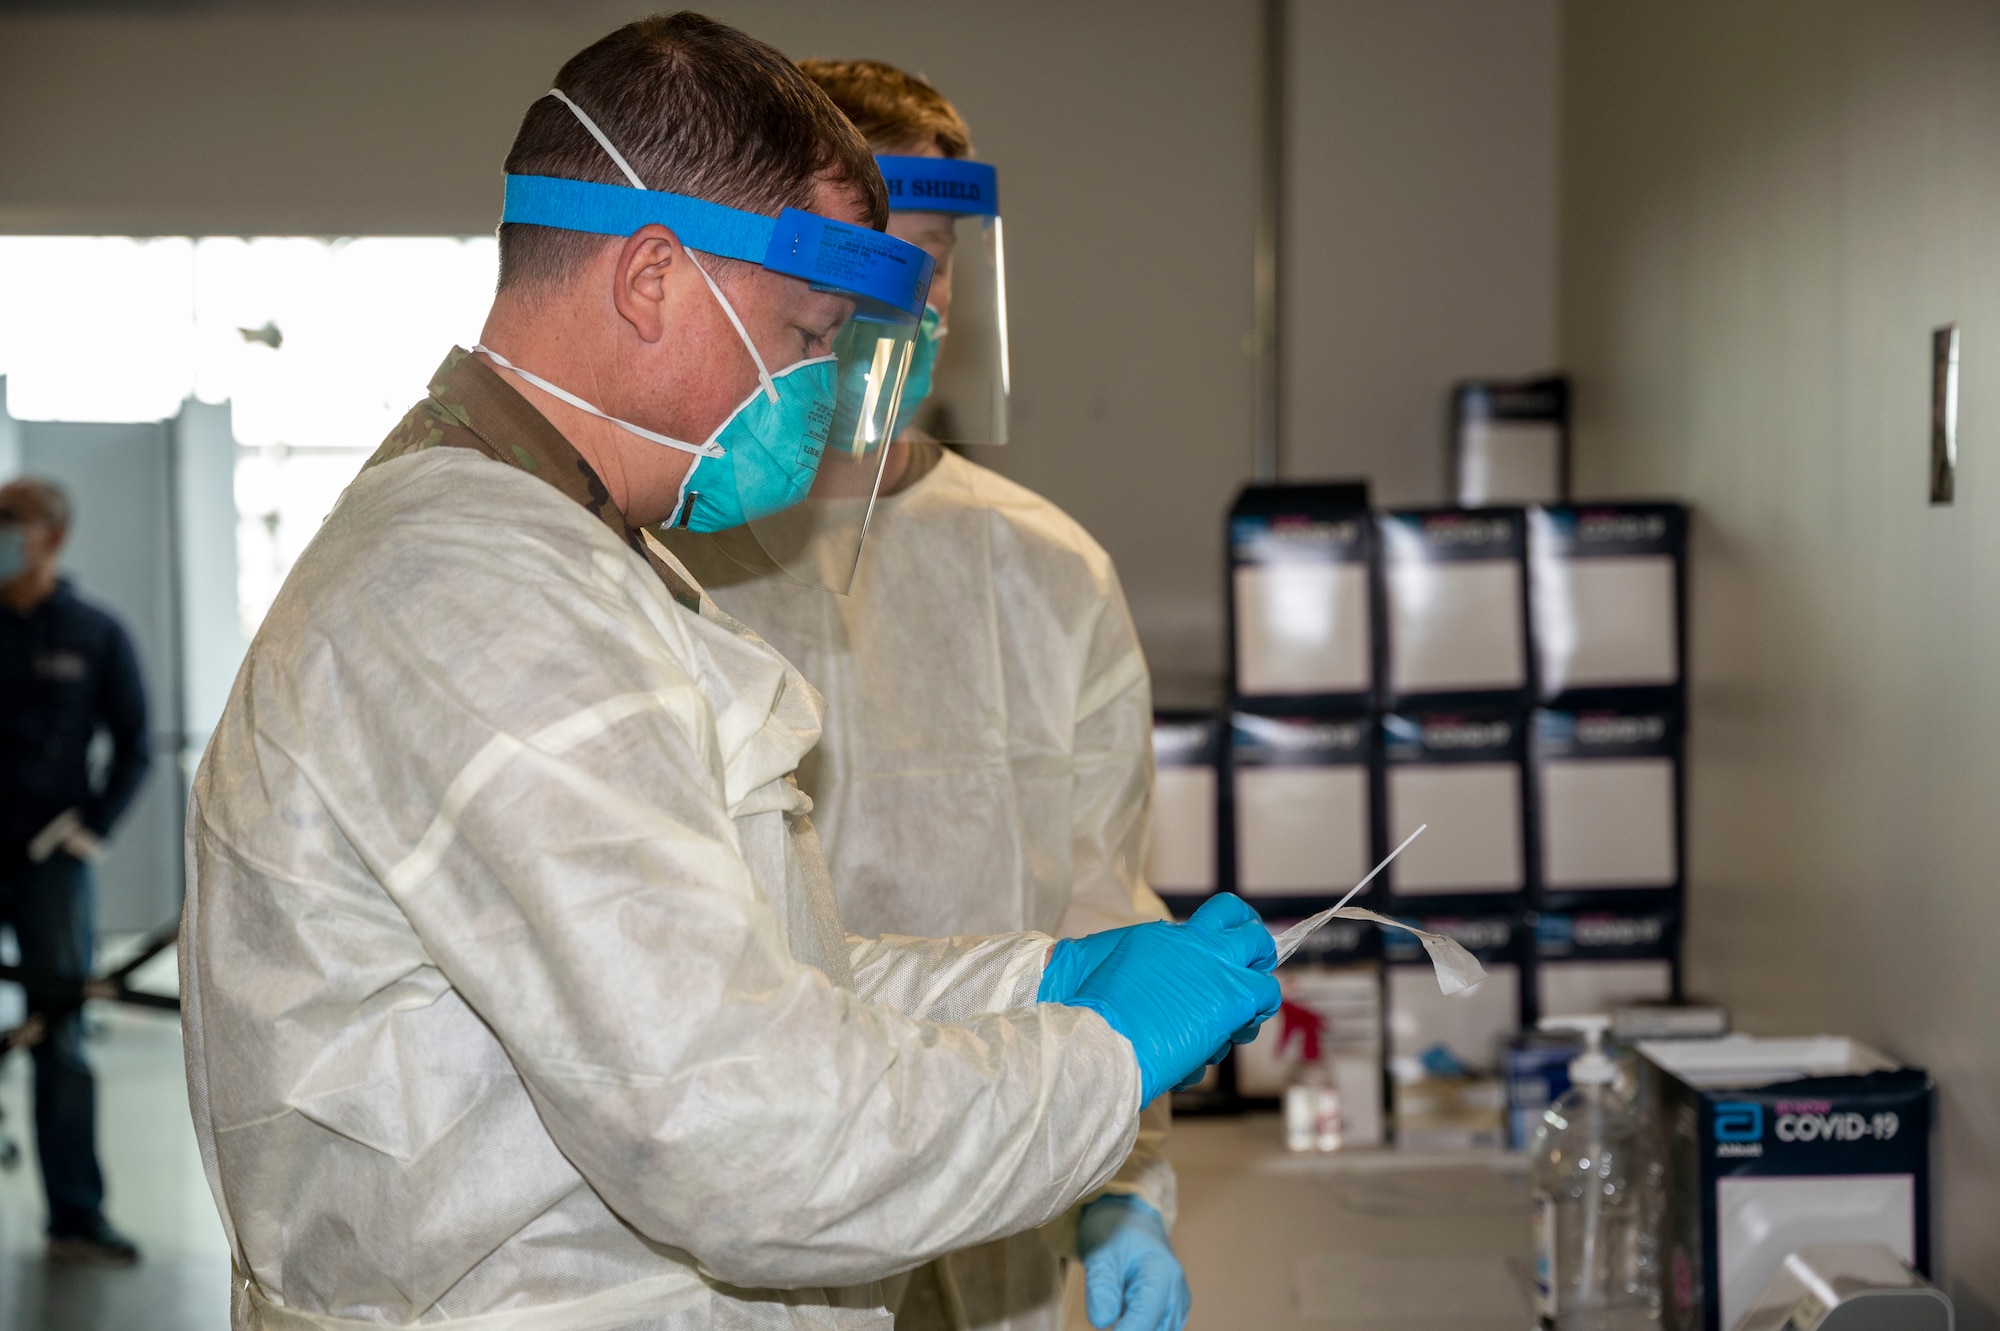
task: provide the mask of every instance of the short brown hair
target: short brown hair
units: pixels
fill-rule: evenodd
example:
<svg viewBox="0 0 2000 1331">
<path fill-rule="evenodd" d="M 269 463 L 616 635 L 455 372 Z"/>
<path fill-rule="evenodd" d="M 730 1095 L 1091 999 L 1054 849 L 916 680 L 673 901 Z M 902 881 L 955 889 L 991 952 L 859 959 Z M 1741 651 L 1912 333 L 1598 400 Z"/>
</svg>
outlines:
<svg viewBox="0 0 2000 1331">
<path fill-rule="evenodd" d="M 554 85 L 593 118 L 651 189 L 687 195 L 770 216 L 787 207 L 810 209 L 816 185 L 824 180 L 850 187 L 862 198 L 872 227 L 886 227 L 887 195 L 865 141 L 822 91 L 778 51 L 724 24 L 689 11 L 631 22 L 575 55 L 558 72 Z M 506 172 L 619 184 L 629 182 L 567 106 L 545 96 L 528 108 L 505 162 Z M 611 238 L 530 224 L 504 223 L 499 227 L 499 288 L 560 282 L 572 275 Z"/>
<path fill-rule="evenodd" d="M 21 522 L 38 522 L 58 531 L 66 531 L 71 518 L 71 505 L 66 491 L 54 481 L 37 476 L 17 476 L 0 486 L 0 518 Z"/>
<path fill-rule="evenodd" d="M 963 158 L 971 152 L 971 137 L 968 125 L 948 99 L 926 80 L 879 61 L 806 59 L 798 67 L 827 94 L 876 151 L 890 152 L 931 144 L 946 158 Z"/>
</svg>

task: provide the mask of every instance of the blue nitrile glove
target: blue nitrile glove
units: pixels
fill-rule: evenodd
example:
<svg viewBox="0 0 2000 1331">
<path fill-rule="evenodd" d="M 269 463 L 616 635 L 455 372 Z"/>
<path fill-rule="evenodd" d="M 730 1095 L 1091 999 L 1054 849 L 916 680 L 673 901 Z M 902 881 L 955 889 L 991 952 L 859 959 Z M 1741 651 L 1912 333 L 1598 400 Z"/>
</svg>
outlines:
<svg viewBox="0 0 2000 1331">
<path fill-rule="evenodd" d="M 1182 1268 L 1169 1243 L 1161 1216 L 1152 1206 L 1134 1196 L 1106 1195 L 1086 1204 L 1079 1213 L 1076 1248 L 1083 1261 L 1086 1283 L 1086 1311 L 1092 1326 L 1120 1331 L 1182 1331 L 1190 1310 L 1191 1297 Z"/>
<path fill-rule="evenodd" d="M 1275 943 L 1258 912 L 1235 894 L 1221 893 L 1207 899 L 1188 920 L 1188 927 L 1208 933 L 1224 956 L 1234 956 L 1246 951 L 1252 958 L 1251 969 L 1266 973 L 1272 972 L 1276 965 Z M 1262 1020 L 1233 1032 L 1228 1043 L 1221 1044 L 1208 1059 L 1209 1064 L 1218 1064 L 1228 1055 L 1231 1044 L 1240 1045 L 1254 1041 Z M 1198 1069 L 1174 1089 L 1186 1089 L 1199 1081 L 1203 1070 Z"/>
<path fill-rule="evenodd" d="M 1036 1001 L 1064 1003 L 1074 996 L 1082 980 L 1104 960 L 1121 937 L 1133 930 L 1159 927 L 1166 922 L 1153 921 L 1056 941 L 1047 961 Z M 1222 893 L 1207 899 L 1186 924 L 1189 928 L 1197 928 L 1216 939 L 1220 955 L 1234 956 L 1237 945 L 1227 940 L 1240 933 L 1249 947 L 1256 948 L 1255 933 L 1269 934 L 1256 910 L 1234 894 Z M 1269 961 L 1253 964 L 1253 969 L 1271 970 L 1275 963 L 1275 948 L 1271 949 Z"/>
<path fill-rule="evenodd" d="M 1161 922 L 1143 924 L 1101 931 L 1078 937 L 1056 940 L 1047 960 L 1037 993 L 1037 1001 L 1047 1003 L 1068 1003 L 1075 995 L 1082 982 L 1110 953 L 1122 937 L 1138 929 L 1158 926 Z"/>
<path fill-rule="evenodd" d="M 1242 915 L 1250 909 L 1234 897 L 1208 901 L 1186 925 L 1151 923 L 1120 930 L 1100 961 L 1064 996 L 1056 988 L 1074 978 L 1067 959 L 1059 967 L 1053 955 L 1038 993 L 1039 1001 L 1062 1002 L 1093 1009 L 1132 1044 L 1142 1076 L 1142 1105 L 1166 1090 L 1199 1077 L 1206 1065 L 1226 1052 L 1229 1044 L 1254 1038 L 1256 1027 L 1278 1011 L 1280 987 L 1268 972 L 1275 956 L 1272 940 L 1262 926 L 1243 928 Z"/>
<path fill-rule="evenodd" d="M 1233 956 L 1243 951 L 1252 958 L 1248 963 L 1253 969 L 1269 973 L 1276 965 L 1276 945 L 1258 912 L 1241 898 L 1231 893 L 1219 893 L 1205 900 L 1187 922 L 1187 927 L 1210 935 Z"/>
</svg>

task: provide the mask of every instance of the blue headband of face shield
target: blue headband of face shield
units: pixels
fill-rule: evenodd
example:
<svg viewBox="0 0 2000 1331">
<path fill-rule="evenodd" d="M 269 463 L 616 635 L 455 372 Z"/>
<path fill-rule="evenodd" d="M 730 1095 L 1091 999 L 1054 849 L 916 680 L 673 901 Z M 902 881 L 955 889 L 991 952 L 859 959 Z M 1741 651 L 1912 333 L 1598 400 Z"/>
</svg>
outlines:
<svg viewBox="0 0 2000 1331">
<path fill-rule="evenodd" d="M 920 247 L 886 234 L 788 207 L 774 218 L 674 193 L 561 178 L 507 174 L 502 221 L 624 237 L 652 223 L 667 227 L 690 249 L 761 265 L 764 269 L 806 281 L 816 290 L 853 298 L 914 319 L 921 317 L 935 266 L 935 259 Z"/>
<path fill-rule="evenodd" d="M 875 160 L 887 187 L 890 210 L 945 213 L 955 215 L 1000 216 L 996 169 L 990 164 L 970 160 L 916 156 L 878 155 Z"/>
</svg>

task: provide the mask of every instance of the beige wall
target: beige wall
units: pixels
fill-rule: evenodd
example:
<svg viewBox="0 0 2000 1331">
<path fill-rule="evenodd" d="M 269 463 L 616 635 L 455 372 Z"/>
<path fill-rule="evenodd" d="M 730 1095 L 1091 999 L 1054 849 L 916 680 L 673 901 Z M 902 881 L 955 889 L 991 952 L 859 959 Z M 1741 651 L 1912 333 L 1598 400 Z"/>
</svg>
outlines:
<svg viewBox="0 0 2000 1331">
<path fill-rule="evenodd" d="M 1942 1246 L 1964 1326 L 1991 1327 L 2000 1298 L 2000 561 L 2000 398 L 2000 6 L 1944 0 L 1571 0 L 1564 13 L 1561 348 L 1579 383 L 1579 476 L 1586 493 L 1686 495 L 1698 508 L 1694 579 L 1690 986 L 1731 1003 L 1744 1026 L 1764 1032 L 1849 1031 L 1931 1068 L 1942 1090 Z M 1927 505 L 1930 329 L 1951 319 L 1964 326 L 1960 499 L 1949 509 Z"/>
<path fill-rule="evenodd" d="M 1555 364 L 1557 0 L 1293 0 L 1288 198 L 1285 250 L 1285 475 L 1289 480 L 1367 475 L 1384 507 L 1446 501 L 1447 393 L 1462 377 L 1531 375 Z"/>
</svg>

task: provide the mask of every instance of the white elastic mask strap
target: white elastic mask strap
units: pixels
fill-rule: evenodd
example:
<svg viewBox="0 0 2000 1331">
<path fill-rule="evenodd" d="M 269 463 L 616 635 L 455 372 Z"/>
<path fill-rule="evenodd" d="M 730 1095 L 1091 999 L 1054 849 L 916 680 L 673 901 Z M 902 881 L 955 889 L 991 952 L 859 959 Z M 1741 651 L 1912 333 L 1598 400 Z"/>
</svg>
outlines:
<svg viewBox="0 0 2000 1331">
<path fill-rule="evenodd" d="M 567 107 L 599 144 L 624 174 L 634 188 L 645 190 L 647 186 L 613 142 L 581 108 L 559 89 L 551 89 L 546 95 L 555 98 Z"/>
<path fill-rule="evenodd" d="M 712 277 L 691 250 L 683 250 L 688 253 L 690 260 L 701 274 L 725 313 L 756 366 L 760 382 L 769 400 L 775 404 L 778 400 L 778 394 L 773 380 L 759 352 L 733 307 Z"/>
<path fill-rule="evenodd" d="M 692 251 L 686 251 L 726 314 L 757 368 L 759 380 L 769 400 L 775 404 L 779 399 L 773 380 L 759 352 L 733 308 L 712 277 L 693 255 Z M 613 142 L 577 104 L 559 89 L 552 89 L 545 95 L 557 99 L 570 110 L 624 174 L 634 188 L 644 190 L 648 187 Z"/>
<path fill-rule="evenodd" d="M 504 357 L 480 343 L 473 350 L 576 409 L 606 421 L 646 440 L 700 457 L 721 457 L 726 451 L 717 443 L 697 445 L 678 440 L 608 414 L 592 404 L 533 373 L 513 364 Z"/>
</svg>

